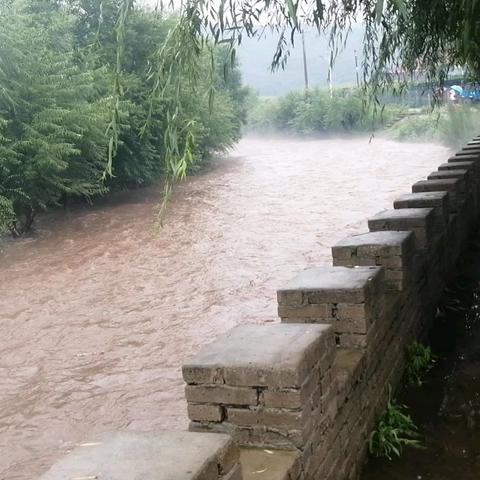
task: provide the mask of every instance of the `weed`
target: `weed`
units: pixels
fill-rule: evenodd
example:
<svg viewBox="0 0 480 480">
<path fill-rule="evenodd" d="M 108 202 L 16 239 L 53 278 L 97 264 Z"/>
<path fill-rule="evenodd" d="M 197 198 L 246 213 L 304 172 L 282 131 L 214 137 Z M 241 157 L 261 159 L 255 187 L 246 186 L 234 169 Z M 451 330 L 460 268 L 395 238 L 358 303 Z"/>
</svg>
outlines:
<svg viewBox="0 0 480 480">
<path fill-rule="evenodd" d="M 421 387 L 426 376 L 433 366 L 434 360 L 430 347 L 429 347 L 417 342 L 413 342 L 406 350 L 405 381 L 408 386 L 414 386 Z"/>
<path fill-rule="evenodd" d="M 380 416 L 376 429 L 371 433 L 369 441 L 369 452 L 376 457 L 385 457 L 390 460 L 395 456 L 400 457 L 404 447 L 423 448 L 420 439 L 421 437 L 415 424 L 409 415 L 405 413 L 406 407 L 395 402 L 389 392 L 389 399 L 386 408 Z"/>
</svg>

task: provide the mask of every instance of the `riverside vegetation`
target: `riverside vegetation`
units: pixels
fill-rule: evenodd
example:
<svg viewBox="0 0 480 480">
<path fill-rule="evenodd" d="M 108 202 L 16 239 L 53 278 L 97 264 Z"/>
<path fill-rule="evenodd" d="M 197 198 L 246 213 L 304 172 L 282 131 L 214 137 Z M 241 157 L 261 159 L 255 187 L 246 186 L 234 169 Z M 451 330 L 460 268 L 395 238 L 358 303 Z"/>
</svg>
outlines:
<svg viewBox="0 0 480 480">
<path fill-rule="evenodd" d="M 246 91 L 242 86 L 239 70 L 235 64 L 224 74 L 224 49 L 203 43 L 195 46 L 198 59 L 193 77 L 175 68 L 175 60 L 162 63 L 159 72 L 153 66 L 178 18 L 132 6 L 127 17 L 122 17 L 121 2 L 114 0 L 72 0 L 67 2 L 40 0 L 0 0 L 0 230 L 20 236 L 29 230 L 38 212 L 79 199 L 91 199 L 112 190 L 146 185 L 162 177 L 170 167 L 178 178 L 186 174 L 187 169 L 200 165 L 215 152 L 223 151 L 239 139 L 241 126 L 245 118 L 244 100 Z M 151 95 L 152 91 L 160 85 L 162 76 L 177 76 L 177 91 L 171 85 L 162 89 L 161 95 Z M 118 43 L 121 34 L 126 48 L 119 52 Z M 121 67 L 122 82 L 115 76 Z M 112 94 L 119 89 L 122 95 Z"/>
<path fill-rule="evenodd" d="M 433 111 L 430 109 L 423 109 L 419 110 L 417 115 L 408 116 L 391 126 L 387 132 L 390 137 L 396 140 L 403 141 L 432 142 L 441 143 L 452 148 L 459 148 L 467 141 L 477 135 L 480 130 L 480 108 L 474 104 L 450 104 L 444 105 Z"/>
<path fill-rule="evenodd" d="M 325 9 L 318 1 L 311 17 L 301 19 L 293 1 L 286 9 L 275 3 L 255 1 L 250 12 L 232 3 L 217 10 L 212 2 L 185 1 L 177 14 L 142 9 L 135 0 L 0 0 L 0 229 L 19 237 L 30 229 L 38 212 L 79 199 L 91 199 L 112 190 L 146 185 L 162 177 L 175 180 L 182 178 L 216 152 L 223 151 L 239 139 L 247 111 L 247 90 L 242 86 L 234 49 L 241 41 L 242 32 L 249 36 L 257 35 L 256 19 L 261 12 L 271 25 L 280 18 L 286 23 L 271 64 L 277 67 L 283 65 L 288 55 L 287 30 L 297 31 L 302 25 L 331 26 L 333 39 L 359 7 L 347 10 Z M 423 44 L 415 40 L 426 31 L 435 33 L 426 40 L 438 41 L 445 32 L 442 22 L 449 15 L 442 15 L 432 28 L 429 16 L 419 16 L 416 8 L 422 5 L 390 2 L 383 9 L 383 2 L 368 4 L 365 13 L 364 89 L 340 89 L 332 95 L 318 89 L 293 93 L 276 100 L 250 102 L 250 123 L 257 131 L 275 129 L 303 134 L 368 131 L 388 125 L 403 108 L 389 104 L 376 116 L 364 104 L 365 87 L 371 88 L 376 99 L 394 80 L 383 74 L 393 65 L 414 69 L 411 59 L 424 58 L 427 83 L 446 78 L 448 71 L 461 60 L 468 63 L 470 75 L 477 73 L 476 49 L 465 51 L 460 43 L 439 69 L 437 54 L 420 55 Z M 395 123 L 393 133 L 400 138 L 427 137 L 435 120 L 432 114 Z M 448 139 L 461 143 L 476 123 L 470 120 L 476 109 L 453 110 L 456 121 L 446 120 Z M 411 15 L 414 21 L 431 27 L 412 31 L 405 20 Z M 378 25 L 382 22 L 384 31 L 378 54 Z M 392 55 L 406 42 L 413 50 L 402 50 L 403 56 Z"/>
<path fill-rule="evenodd" d="M 316 88 L 303 91 L 293 91 L 281 97 L 269 99 L 261 99 L 253 97 L 250 101 L 248 128 L 257 132 L 289 132 L 302 135 L 359 132 L 370 132 L 385 125 L 397 115 L 406 109 L 406 107 L 395 105 L 389 105 L 375 109 L 373 104 L 366 104 L 364 96 L 360 89 L 349 88 L 335 89 L 331 96 L 329 91 Z"/>
<path fill-rule="evenodd" d="M 341 133 L 369 133 L 378 132 L 396 141 L 430 142 L 439 143 L 452 148 L 459 148 L 470 139 L 477 135 L 480 130 L 480 108 L 474 104 L 438 104 L 434 111 L 429 105 L 423 107 L 402 103 L 402 96 L 390 98 L 391 103 L 386 101 L 382 104 L 366 103 L 364 94 L 360 89 L 352 88 L 334 89 L 331 96 L 330 91 L 315 88 L 305 91 L 293 91 L 283 96 L 275 98 L 259 98 L 252 94 L 249 95 L 248 122 L 247 129 L 256 132 L 270 133 L 281 132 L 303 135 L 334 134 Z"/>
</svg>

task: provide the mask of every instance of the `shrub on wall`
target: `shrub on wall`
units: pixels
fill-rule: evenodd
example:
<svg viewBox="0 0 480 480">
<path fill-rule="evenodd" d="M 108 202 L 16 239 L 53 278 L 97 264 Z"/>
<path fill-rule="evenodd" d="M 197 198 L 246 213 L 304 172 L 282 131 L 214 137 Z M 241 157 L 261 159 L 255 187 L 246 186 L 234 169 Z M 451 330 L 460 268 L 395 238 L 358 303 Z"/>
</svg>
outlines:
<svg viewBox="0 0 480 480">
<path fill-rule="evenodd" d="M 426 376 L 433 367 L 434 361 L 431 348 L 422 344 L 417 342 L 414 342 L 406 348 L 405 380 L 407 385 L 416 386 L 422 386 Z"/>
<path fill-rule="evenodd" d="M 417 448 L 421 447 L 420 437 L 417 427 L 411 418 L 406 412 L 406 407 L 397 403 L 389 396 L 387 406 L 379 418 L 376 428 L 371 434 L 369 441 L 369 450 L 371 454 L 377 457 L 385 457 L 390 460 L 395 456 L 399 457 L 402 453 L 405 447 L 413 447 Z"/>
</svg>

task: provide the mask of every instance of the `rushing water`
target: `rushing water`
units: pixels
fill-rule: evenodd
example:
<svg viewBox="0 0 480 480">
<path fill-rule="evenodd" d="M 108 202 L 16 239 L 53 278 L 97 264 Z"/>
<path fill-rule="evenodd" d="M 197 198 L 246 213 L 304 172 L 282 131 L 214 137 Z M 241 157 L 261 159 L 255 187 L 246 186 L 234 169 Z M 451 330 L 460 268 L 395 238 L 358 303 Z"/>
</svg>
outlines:
<svg viewBox="0 0 480 480">
<path fill-rule="evenodd" d="M 391 206 L 393 198 L 409 191 L 412 183 L 424 177 L 446 159 L 449 152 L 440 146 L 395 143 L 375 138 L 309 140 L 245 138 L 231 155 L 215 163 L 208 171 L 185 182 L 177 189 L 164 230 L 156 232 L 154 211 L 159 198 L 158 187 L 112 197 L 94 207 L 57 212 L 42 218 L 35 237 L 8 244 L 0 264 L 0 480 L 33 480 L 72 447 L 102 431 L 118 429 L 152 430 L 166 428 L 185 428 L 187 424 L 180 364 L 204 345 L 239 322 L 276 322 L 276 288 L 306 266 L 330 263 L 330 246 L 346 234 L 366 230 L 366 217 Z"/>
</svg>

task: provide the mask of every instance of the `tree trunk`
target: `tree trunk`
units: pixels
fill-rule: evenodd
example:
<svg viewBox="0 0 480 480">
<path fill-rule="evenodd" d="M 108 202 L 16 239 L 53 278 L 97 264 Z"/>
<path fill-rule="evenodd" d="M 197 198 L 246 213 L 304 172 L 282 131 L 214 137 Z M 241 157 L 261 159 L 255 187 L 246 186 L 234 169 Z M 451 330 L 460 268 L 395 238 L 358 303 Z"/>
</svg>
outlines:
<svg viewBox="0 0 480 480">
<path fill-rule="evenodd" d="M 13 237 L 18 238 L 23 236 L 31 231 L 35 218 L 36 214 L 35 210 L 30 206 L 28 206 L 23 213 L 23 215 L 18 215 L 16 221 L 12 225 L 10 229 L 11 233 Z"/>
</svg>

